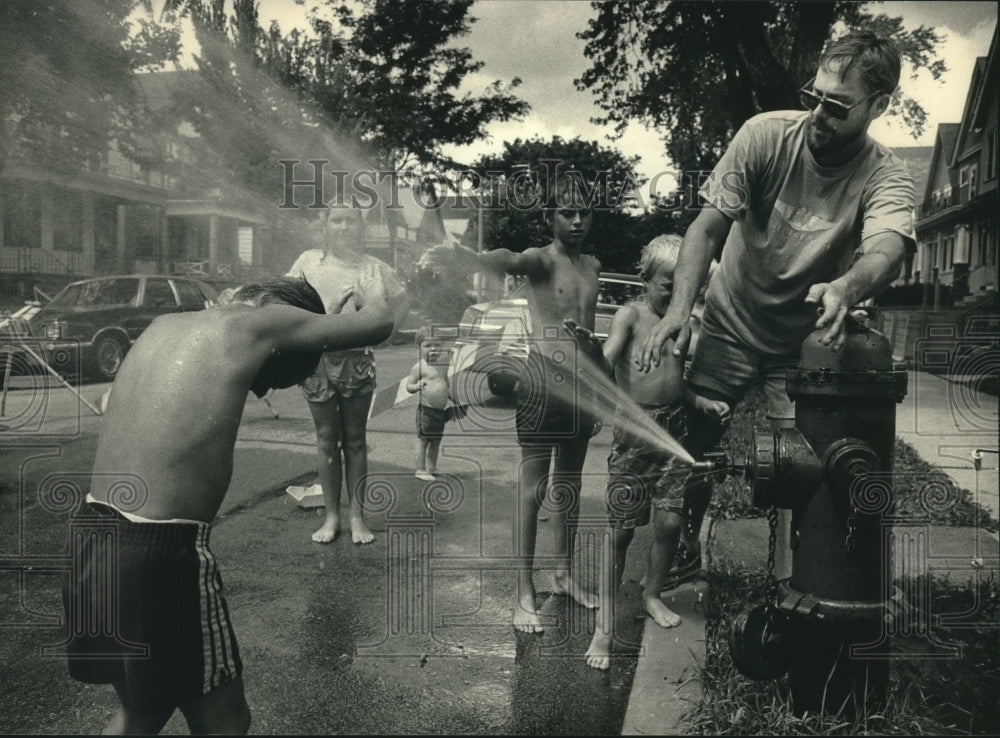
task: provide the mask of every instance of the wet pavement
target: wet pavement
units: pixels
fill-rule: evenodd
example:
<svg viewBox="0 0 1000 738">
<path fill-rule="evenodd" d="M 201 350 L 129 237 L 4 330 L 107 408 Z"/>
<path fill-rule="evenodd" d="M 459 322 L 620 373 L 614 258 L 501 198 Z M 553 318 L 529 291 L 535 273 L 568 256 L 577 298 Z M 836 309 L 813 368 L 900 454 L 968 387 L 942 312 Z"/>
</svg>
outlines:
<svg viewBox="0 0 1000 738">
<path fill-rule="evenodd" d="M 514 595 L 510 522 L 519 453 L 509 432 L 513 408 L 494 402 L 479 419 L 489 430 L 449 427 L 442 449 L 440 479 L 428 484 L 412 477 L 412 401 L 372 419 L 370 426 L 369 523 L 378 536 L 371 546 L 354 546 L 346 533 L 329 546 L 314 545 L 309 537 L 321 521 L 318 510 L 300 509 L 284 491 L 287 482 L 312 482 L 314 447 L 308 408 L 298 395 L 288 391 L 272 395 L 270 405 L 250 399 L 238 443 L 233 484 L 211 536 L 245 667 L 246 690 L 253 717 L 251 733 L 619 734 L 627 705 L 642 631 L 636 582 L 643 557 L 631 555 L 619 620 L 617 657 L 608 673 L 591 670 L 582 659 L 594 627 L 594 613 L 551 593 L 551 572 L 536 571 L 538 602 L 548 627 L 542 635 L 514 634 L 509 612 Z M 89 471 L 101 419 L 81 413 L 67 389 L 50 393 L 41 433 L 2 437 L 4 462 L 0 480 L 0 627 L 0 733 L 98 733 L 117 704 L 110 686 L 79 684 L 68 677 L 59 644 L 63 637 L 59 591 L 72 493 L 57 503 L 58 479 L 75 479 Z M 585 538 L 592 547 L 604 522 L 602 498 L 609 431 L 605 430 L 591 444 L 582 504 Z M 404 375 L 414 357 L 409 349 L 389 349 L 379 361 L 380 379 Z M 540 521 L 538 560 L 552 554 L 550 522 Z M 596 588 L 595 555 L 580 557 L 581 575 Z M 183 718 L 177 712 L 163 732 L 187 733 Z M 107 386 L 84 385 L 84 396 L 94 401 Z M 644 551 L 649 542 L 640 532 L 633 550 Z"/>
</svg>

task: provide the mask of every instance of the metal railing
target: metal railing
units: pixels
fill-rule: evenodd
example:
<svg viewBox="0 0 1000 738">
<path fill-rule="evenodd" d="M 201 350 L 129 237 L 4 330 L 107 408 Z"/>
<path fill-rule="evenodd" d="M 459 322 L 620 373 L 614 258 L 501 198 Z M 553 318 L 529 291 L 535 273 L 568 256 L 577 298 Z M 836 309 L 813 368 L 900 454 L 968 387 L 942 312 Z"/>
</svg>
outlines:
<svg viewBox="0 0 1000 738">
<path fill-rule="evenodd" d="M 0 272 L 17 273 L 36 273 L 66 275 L 85 275 L 90 273 L 88 267 L 89 263 L 83 254 L 65 251 L 61 251 L 57 254 L 52 251 L 35 247 L 0 247 Z"/>
</svg>

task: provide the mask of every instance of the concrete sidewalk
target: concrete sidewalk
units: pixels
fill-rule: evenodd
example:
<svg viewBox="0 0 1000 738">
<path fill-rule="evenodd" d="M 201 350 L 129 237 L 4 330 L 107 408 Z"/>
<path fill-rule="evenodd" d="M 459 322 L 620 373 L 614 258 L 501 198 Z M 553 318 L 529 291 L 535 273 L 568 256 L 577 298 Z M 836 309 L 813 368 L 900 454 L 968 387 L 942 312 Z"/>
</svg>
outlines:
<svg viewBox="0 0 1000 738">
<path fill-rule="evenodd" d="M 995 518 L 999 509 L 997 497 L 998 398 L 975 392 L 975 382 L 966 377 L 959 378 L 909 371 L 907 395 L 897 409 L 897 436 L 911 445 L 926 462 L 941 467 L 960 488 L 965 488 Z M 664 595 L 664 601 L 684 619 L 678 629 L 662 629 L 646 618 L 640 654 L 622 732 L 631 735 L 683 735 L 682 716 L 700 699 L 700 664 L 705 658 L 705 621 L 699 600 L 708 583 L 696 580 Z M 931 526 L 896 526 L 893 537 L 895 574 L 912 576 L 930 572 L 957 582 L 988 576 L 997 577 L 1000 567 L 997 536 L 981 528 Z M 715 563 L 725 561 L 763 569 L 766 565 L 768 533 L 766 519 L 720 521 L 716 523 L 711 552 Z M 978 450 L 982 460 L 977 471 L 974 455 Z"/>
</svg>

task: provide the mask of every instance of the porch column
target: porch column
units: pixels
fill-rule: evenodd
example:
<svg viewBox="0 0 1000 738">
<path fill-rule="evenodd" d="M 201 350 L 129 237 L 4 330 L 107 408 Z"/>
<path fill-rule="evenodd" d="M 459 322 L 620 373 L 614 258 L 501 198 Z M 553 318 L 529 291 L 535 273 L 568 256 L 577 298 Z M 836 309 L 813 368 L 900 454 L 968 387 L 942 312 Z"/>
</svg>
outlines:
<svg viewBox="0 0 1000 738">
<path fill-rule="evenodd" d="M 209 267 L 210 276 L 217 276 L 218 260 L 218 233 L 219 229 L 218 216 L 213 214 L 209 216 L 209 241 L 208 245 Z"/>
<path fill-rule="evenodd" d="M 952 284 L 952 302 L 958 302 L 970 292 L 968 282 L 970 247 L 970 228 L 967 223 L 956 227 L 955 233 Z"/>
<path fill-rule="evenodd" d="M 126 265 L 126 216 L 127 210 L 125 205 L 118 205 L 116 208 L 117 222 L 116 245 L 116 251 L 117 271 L 120 273 L 126 273 L 131 271 Z"/>
<path fill-rule="evenodd" d="M 51 187 L 41 188 L 40 218 L 41 216 L 41 234 L 40 245 L 42 250 L 51 252 L 54 248 L 54 214 L 55 210 L 54 195 Z"/>
<path fill-rule="evenodd" d="M 96 237 L 95 232 L 96 226 L 95 203 L 94 192 L 84 190 L 81 194 L 82 238 L 82 256 L 84 272 L 89 276 L 93 276 L 95 272 L 96 258 Z"/>
</svg>

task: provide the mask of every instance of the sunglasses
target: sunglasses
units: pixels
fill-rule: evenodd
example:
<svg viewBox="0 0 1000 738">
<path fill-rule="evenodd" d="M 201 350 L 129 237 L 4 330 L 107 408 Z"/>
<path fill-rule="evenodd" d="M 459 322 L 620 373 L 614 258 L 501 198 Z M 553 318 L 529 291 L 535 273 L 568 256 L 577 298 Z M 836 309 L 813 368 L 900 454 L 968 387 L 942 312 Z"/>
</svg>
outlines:
<svg viewBox="0 0 1000 738">
<path fill-rule="evenodd" d="M 818 95 L 810 89 L 816 78 L 814 78 L 799 91 L 800 104 L 807 110 L 813 110 L 819 105 L 828 116 L 840 120 L 847 120 L 851 110 L 882 93 L 876 92 L 871 94 L 865 98 L 851 105 L 846 105 L 836 100 Z"/>
</svg>

